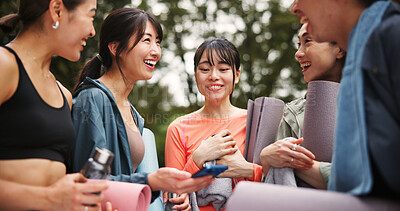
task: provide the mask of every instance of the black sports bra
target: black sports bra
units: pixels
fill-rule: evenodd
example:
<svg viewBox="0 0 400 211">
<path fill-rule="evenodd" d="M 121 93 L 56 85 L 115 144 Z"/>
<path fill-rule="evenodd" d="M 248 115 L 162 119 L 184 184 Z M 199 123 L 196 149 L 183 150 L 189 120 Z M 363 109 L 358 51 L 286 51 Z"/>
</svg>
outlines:
<svg viewBox="0 0 400 211">
<path fill-rule="evenodd" d="M 61 108 L 55 108 L 44 102 L 33 85 L 21 61 L 18 56 L 12 49 L 5 47 L 9 51 L 14 54 L 18 64 L 19 74 L 19 79 L 18 86 L 13 96 L 7 101 L 0 106 L 0 160 L 34 158 L 40 158 L 63 162 L 66 162 L 68 168 L 71 157 L 75 143 L 76 133 L 72 122 L 71 115 L 67 100 L 62 93 L 64 104 Z"/>
</svg>

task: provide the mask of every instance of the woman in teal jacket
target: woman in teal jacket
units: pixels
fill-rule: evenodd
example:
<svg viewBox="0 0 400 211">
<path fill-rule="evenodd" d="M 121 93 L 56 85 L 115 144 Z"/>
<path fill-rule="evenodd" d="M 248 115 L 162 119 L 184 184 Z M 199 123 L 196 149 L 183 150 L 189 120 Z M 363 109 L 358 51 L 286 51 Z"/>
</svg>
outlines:
<svg viewBox="0 0 400 211">
<path fill-rule="evenodd" d="M 111 165 L 110 180 L 137 183 L 148 184 L 153 191 L 153 201 L 159 194 L 159 190 L 180 193 L 194 192 L 208 185 L 214 180 L 210 177 L 192 179 L 189 173 L 170 168 L 162 168 L 152 172 L 138 172 L 142 166 L 158 161 L 156 157 L 148 158 L 149 151 L 143 138 L 143 129 L 144 121 L 128 100 L 128 96 L 132 89 L 135 82 L 139 80 L 149 80 L 152 76 L 152 72 L 161 55 L 160 45 L 163 33 L 161 26 L 154 16 L 141 10 L 133 8 L 122 8 L 111 13 L 105 20 L 100 31 L 100 48 L 99 55 L 95 57 L 86 64 L 80 76 L 74 96 L 72 112 L 73 120 L 77 134 L 74 159 L 74 171 L 79 171 L 87 160 L 93 153 L 96 147 L 104 147 L 115 153 L 115 157 Z M 174 199 L 174 203 L 184 203 L 176 206 L 175 209 L 187 209 L 189 205 L 188 198 L 184 196 Z M 143 159 L 147 163 L 142 163 Z"/>
</svg>

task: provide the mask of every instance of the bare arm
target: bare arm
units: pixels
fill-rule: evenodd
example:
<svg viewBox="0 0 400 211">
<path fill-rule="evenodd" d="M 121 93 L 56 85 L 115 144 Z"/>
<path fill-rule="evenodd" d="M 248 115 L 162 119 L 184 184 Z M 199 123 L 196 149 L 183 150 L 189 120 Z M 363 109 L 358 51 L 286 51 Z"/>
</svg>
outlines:
<svg viewBox="0 0 400 211">
<path fill-rule="evenodd" d="M 302 169 L 293 169 L 295 170 L 295 174 L 304 181 L 316 188 L 319 189 L 327 189 L 326 185 L 324 181 L 320 172 L 320 162 L 316 161 L 314 161 L 314 163 L 312 167 L 311 168 L 306 170 Z"/>
<path fill-rule="evenodd" d="M 100 192 L 106 189 L 108 185 L 104 182 L 100 183 L 81 183 L 87 180 L 81 175 L 80 173 L 67 175 L 65 176 L 51 186 L 45 187 L 26 185 L 12 182 L 0 179 L 0 186 L 2 187 L 0 190 L 0 210 L 84 210 L 86 205 L 90 204 L 94 204 L 97 206 L 88 206 L 88 210 L 99 210 L 101 200 L 104 198 L 102 194 L 98 195 L 90 193 L 96 192 Z"/>
</svg>

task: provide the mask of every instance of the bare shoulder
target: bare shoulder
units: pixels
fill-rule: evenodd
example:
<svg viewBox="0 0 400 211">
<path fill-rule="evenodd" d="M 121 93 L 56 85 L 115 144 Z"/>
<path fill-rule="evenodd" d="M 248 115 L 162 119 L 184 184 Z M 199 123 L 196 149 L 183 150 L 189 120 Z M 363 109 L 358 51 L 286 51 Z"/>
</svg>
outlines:
<svg viewBox="0 0 400 211">
<path fill-rule="evenodd" d="M 67 100 L 69 105 L 70 109 L 72 108 L 72 96 L 71 92 L 58 81 L 57 82 Z"/>
<path fill-rule="evenodd" d="M 4 48 L 0 48 L 0 65 L 1 63 L 0 72 L 0 105 L 2 104 L 10 98 L 15 93 L 16 89 L 17 89 L 19 76 L 18 65 L 16 61 L 15 56 Z"/>
</svg>

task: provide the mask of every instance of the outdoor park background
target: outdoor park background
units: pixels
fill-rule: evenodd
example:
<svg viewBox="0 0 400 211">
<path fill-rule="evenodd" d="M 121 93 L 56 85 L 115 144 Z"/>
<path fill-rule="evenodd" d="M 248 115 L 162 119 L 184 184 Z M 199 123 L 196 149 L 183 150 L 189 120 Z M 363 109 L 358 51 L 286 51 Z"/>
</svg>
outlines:
<svg viewBox="0 0 400 211">
<path fill-rule="evenodd" d="M 200 108 L 204 100 L 198 92 L 194 81 L 193 58 L 195 49 L 206 39 L 210 37 L 224 37 L 236 45 L 241 55 L 241 68 L 242 72 L 239 83 L 234 91 L 232 101 L 234 105 L 243 108 L 247 108 L 247 101 L 262 96 L 276 97 L 288 102 L 293 99 L 304 95 L 306 87 L 300 68 L 294 56 L 297 43 L 297 32 L 299 25 L 297 18 L 289 12 L 289 8 L 292 0 L 149 0 L 98 0 L 98 8 L 94 24 L 97 32 L 99 31 L 102 21 L 110 11 L 126 6 L 137 7 L 150 12 L 156 16 L 163 26 L 164 34 L 162 45 L 162 57 L 155 69 L 151 80 L 136 83 L 129 99 L 139 112 L 145 119 L 145 126 L 153 131 L 155 135 L 160 166 L 164 166 L 164 150 L 165 138 L 168 125 L 176 118 Z M 97 33 L 94 38 L 89 39 L 79 62 L 71 62 L 59 57 L 54 58 L 51 67 L 51 71 L 62 84 L 72 91 L 77 77 L 85 62 L 97 54 L 99 37 Z M 0 17 L 17 11 L 17 1 L 7 0 L 0 0 Z M 0 32 L 0 44 L 4 45 L 15 37 Z"/>
</svg>

